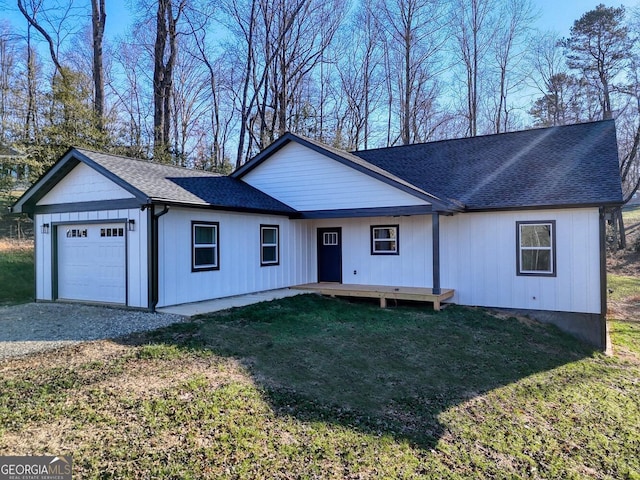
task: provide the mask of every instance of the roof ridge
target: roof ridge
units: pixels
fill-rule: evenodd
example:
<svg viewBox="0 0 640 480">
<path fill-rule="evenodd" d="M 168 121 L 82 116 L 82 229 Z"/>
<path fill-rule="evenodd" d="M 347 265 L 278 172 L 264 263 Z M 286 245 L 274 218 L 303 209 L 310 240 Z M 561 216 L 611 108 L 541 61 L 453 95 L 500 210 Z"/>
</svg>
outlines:
<svg viewBox="0 0 640 480">
<path fill-rule="evenodd" d="M 528 134 L 545 130 L 557 129 L 561 129 L 599 123 L 614 122 L 614 119 L 606 119 L 602 120 L 597 120 L 561 125 L 542 127 L 534 127 L 522 130 L 477 135 L 473 137 L 463 137 L 451 138 L 401 145 L 396 145 L 384 147 L 372 148 L 361 150 L 355 150 L 348 153 L 358 156 L 361 153 L 373 152 L 383 150 L 396 149 L 400 149 L 404 147 L 414 147 L 424 145 L 429 145 L 448 142 L 453 142 L 484 138 L 503 136 L 509 135 Z"/>
<path fill-rule="evenodd" d="M 141 163 L 147 165 L 154 165 L 167 168 L 183 171 L 195 172 L 199 174 L 206 174 L 213 177 L 227 176 L 219 173 L 181 166 L 162 163 L 152 160 L 148 160 L 117 154 L 105 152 L 82 147 L 70 147 L 74 150 L 112 157 L 124 159 L 129 161 Z"/>
</svg>

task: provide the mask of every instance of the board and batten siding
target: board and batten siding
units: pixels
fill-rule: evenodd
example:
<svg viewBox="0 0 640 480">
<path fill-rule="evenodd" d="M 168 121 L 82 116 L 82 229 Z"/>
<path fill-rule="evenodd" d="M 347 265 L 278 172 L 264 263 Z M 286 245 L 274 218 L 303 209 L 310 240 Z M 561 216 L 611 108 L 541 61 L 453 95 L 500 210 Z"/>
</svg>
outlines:
<svg viewBox="0 0 640 480">
<path fill-rule="evenodd" d="M 315 247 L 309 239 L 315 238 L 308 223 L 279 216 L 182 209 L 176 208 L 159 218 L 159 307 L 206 300 L 287 287 L 316 281 L 309 276 L 315 271 Z M 192 221 L 219 222 L 219 270 L 192 272 L 192 242 L 191 229 Z M 278 225 L 280 237 L 279 265 L 261 266 L 260 255 L 260 224 Z"/>
<path fill-rule="evenodd" d="M 458 214 L 450 217 L 441 217 L 440 223 L 441 241 L 441 283 L 443 288 L 454 288 L 456 292 L 452 300 L 456 304 L 504 308 L 590 313 L 600 314 L 600 270 L 599 213 L 597 208 L 521 211 Z M 516 221 L 545 221 L 556 220 L 556 251 L 557 273 L 555 277 L 532 276 L 518 276 L 516 270 Z"/>
<path fill-rule="evenodd" d="M 347 284 L 378 285 L 412 287 L 432 287 L 432 236 L 430 216 L 403 216 L 401 217 L 371 217 L 344 219 L 320 220 L 314 222 L 314 232 L 319 228 L 342 227 L 342 283 Z M 399 255 L 371 255 L 371 226 L 398 225 L 399 229 L 398 237 Z M 317 238 L 314 234 L 314 252 L 316 247 Z M 317 270 L 312 281 L 317 281 Z"/>
<path fill-rule="evenodd" d="M 137 209 L 132 209 L 36 214 L 34 220 L 35 244 L 36 300 L 53 300 L 53 268 L 55 255 L 54 246 L 54 226 L 72 224 L 110 222 L 117 220 L 135 220 L 135 231 L 128 231 L 123 221 L 126 234 L 127 288 L 127 306 L 141 308 L 148 308 L 147 228 L 147 213 Z M 46 223 L 50 225 L 49 233 L 45 234 L 41 233 L 41 226 Z"/>
<path fill-rule="evenodd" d="M 429 205 L 427 202 L 356 170 L 313 150 L 292 141 L 241 178 L 245 182 L 290 206 L 301 211 L 366 208 Z"/>
<path fill-rule="evenodd" d="M 135 198 L 132 194 L 124 189 L 84 163 L 80 163 L 38 201 L 38 205 L 48 205 L 94 201 Z"/>
</svg>

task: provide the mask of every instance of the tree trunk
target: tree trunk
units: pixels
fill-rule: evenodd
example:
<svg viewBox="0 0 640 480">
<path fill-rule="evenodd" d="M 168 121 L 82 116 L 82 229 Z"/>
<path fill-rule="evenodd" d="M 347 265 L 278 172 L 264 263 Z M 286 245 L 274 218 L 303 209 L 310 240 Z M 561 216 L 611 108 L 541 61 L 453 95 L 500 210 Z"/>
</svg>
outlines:
<svg viewBox="0 0 640 480">
<path fill-rule="evenodd" d="M 158 0 L 156 28 L 156 37 L 154 45 L 154 64 L 153 87 L 154 123 L 154 158 L 163 157 L 166 147 L 166 140 L 164 137 L 166 118 L 165 119 L 164 84 L 165 70 L 164 59 L 167 35 L 166 10 L 166 4 L 168 0 Z"/>
<path fill-rule="evenodd" d="M 622 214 L 622 208 L 616 208 L 612 213 L 612 226 L 617 250 L 622 250 L 626 248 L 626 234 L 624 222 Z"/>
<path fill-rule="evenodd" d="M 27 30 L 27 111 L 24 134 L 24 139 L 27 143 L 36 142 L 36 85 L 35 52 L 31 44 L 31 25 L 28 25 Z"/>
<path fill-rule="evenodd" d="M 103 38 L 106 21 L 105 0 L 91 0 L 92 8 L 92 28 L 93 50 L 93 71 L 94 93 L 94 110 L 97 128 L 102 132 L 104 129 L 104 79 L 103 56 Z"/>
</svg>

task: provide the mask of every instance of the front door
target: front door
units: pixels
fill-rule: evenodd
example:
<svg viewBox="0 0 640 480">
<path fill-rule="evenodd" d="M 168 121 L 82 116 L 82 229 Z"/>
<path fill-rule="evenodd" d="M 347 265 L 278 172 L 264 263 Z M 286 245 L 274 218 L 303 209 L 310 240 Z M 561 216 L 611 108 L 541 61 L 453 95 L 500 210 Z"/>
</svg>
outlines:
<svg viewBox="0 0 640 480">
<path fill-rule="evenodd" d="M 318 282 L 336 282 L 341 283 L 342 279 L 342 267 L 341 230 L 340 226 L 333 228 L 318 228 L 317 250 L 318 260 Z"/>
</svg>

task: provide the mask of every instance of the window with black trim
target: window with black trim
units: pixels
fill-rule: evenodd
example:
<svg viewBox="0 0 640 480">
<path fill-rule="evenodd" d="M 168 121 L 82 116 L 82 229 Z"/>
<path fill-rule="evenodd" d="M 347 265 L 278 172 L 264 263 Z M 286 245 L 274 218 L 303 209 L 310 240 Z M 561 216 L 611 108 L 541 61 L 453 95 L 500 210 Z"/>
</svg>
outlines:
<svg viewBox="0 0 640 480">
<path fill-rule="evenodd" d="M 399 255 L 399 225 L 381 225 L 379 226 L 371 226 L 371 255 Z"/>
<path fill-rule="evenodd" d="M 543 276 L 556 276 L 556 262 L 555 221 L 523 221 L 516 223 L 517 230 L 516 234 L 517 238 L 517 275 Z"/>
<path fill-rule="evenodd" d="M 192 271 L 196 271 L 219 270 L 219 222 L 194 222 L 192 224 Z"/>
<path fill-rule="evenodd" d="M 261 266 L 278 265 L 279 263 L 279 225 L 260 225 L 261 251 Z"/>
</svg>

